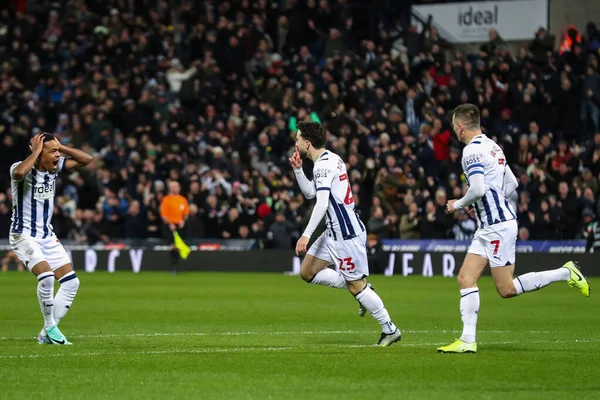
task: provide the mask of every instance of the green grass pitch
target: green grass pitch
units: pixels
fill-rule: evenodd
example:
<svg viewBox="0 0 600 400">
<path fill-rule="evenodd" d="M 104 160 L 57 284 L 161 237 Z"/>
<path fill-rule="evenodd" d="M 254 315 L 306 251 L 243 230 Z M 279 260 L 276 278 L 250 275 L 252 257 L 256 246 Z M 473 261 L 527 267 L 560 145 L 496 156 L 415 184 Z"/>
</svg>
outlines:
<svg viewBox="0 0 600 400">
<path fill-rule="evenodd" d="M 447 344 L 460 335 L 459 295 L 455 279 L 372 276 L 371 281 L 396 322 L 403 330 L 403 342 L 384 349 L 371 346 L 379 337 L 379 327 L 371 317 L 359 318 L 357 302 L 345 291 L 305 284 L 300 278 L 275 274 L 190 273 L 173 276 L 163 273 L 80 273 L 81 287 L 75 303 L 60 327 L 74 346 L 39 346 L 35 340 L 42 321 L 35 294 L 36 280 L 27 273 L 0 273 L 0 399 L 11 399 L 373 399 L 600 399 L 600 311 L 594 294 L 588 300 L 562 282 L 515 299 L 503 300 L 496 295 L 491 278 L 483 278 L 480 285 L 482 295 L 479 323 L 479 352 L 474 355 L 437 355 L 436 346 Z"/>
</svg>

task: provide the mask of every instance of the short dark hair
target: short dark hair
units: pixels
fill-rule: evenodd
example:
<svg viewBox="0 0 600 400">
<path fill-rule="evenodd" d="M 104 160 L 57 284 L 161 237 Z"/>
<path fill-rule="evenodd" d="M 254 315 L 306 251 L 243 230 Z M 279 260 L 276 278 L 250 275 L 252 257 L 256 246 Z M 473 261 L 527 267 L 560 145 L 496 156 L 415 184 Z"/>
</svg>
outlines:
<svg viewBox="0 0 600 400">
<path fill-rule="evenodd" d="M 326 132 L 322 125 L 318 123 L 314 122 L 299 122 L 297 125 L 297 129 L 301 132 L 301 136 L 306 140 L 310 142 L 315 149 L 320 149 L 325 147 L 326 139 Z"/>
<path fill-rule="evenodd" d="M 453 114 L 454 118 L 459 120 L 466 128 L 471 129 L 476 129 L 480 128 L 480 112 L 477 106 L 470 103 L 466 103 L 459 106 L 454 109 Z"/>
<path fill-rule="evenodd" d="M 54 140 L 55 138 L 55 136 L 53 134 L 49 133 L 42 133 L 42 134 L 44 138 L 43 143 L 46 143 Z"/>
</svg>

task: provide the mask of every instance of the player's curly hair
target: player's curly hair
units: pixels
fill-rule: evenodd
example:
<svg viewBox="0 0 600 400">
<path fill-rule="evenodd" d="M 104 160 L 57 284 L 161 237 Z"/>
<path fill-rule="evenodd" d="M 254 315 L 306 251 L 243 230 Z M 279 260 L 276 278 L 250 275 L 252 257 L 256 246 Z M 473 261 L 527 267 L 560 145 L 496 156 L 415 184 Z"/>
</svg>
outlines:
<svg viewBox="0 0 600 400">
<path fill-rule="evenodd" d="M 323 126 L 319 123 L 313 122 L 299 122 L 297 125 L 297 129 L 299 130 L 301 135 L 303 139 L 309 141 L 315 149 L 320 149 L 325 147 L 326 139 L 326 131 Z"/>
<path fill-rule="evenodd" d="M 480 128 L 480 112 L 477 106 L 473 104 L 469 103 L 464 104 L 460 105 L 454 109 L 453 113 L 455 120 L 459 120 L 467 129 L 476 129 Z"/>
</svg>

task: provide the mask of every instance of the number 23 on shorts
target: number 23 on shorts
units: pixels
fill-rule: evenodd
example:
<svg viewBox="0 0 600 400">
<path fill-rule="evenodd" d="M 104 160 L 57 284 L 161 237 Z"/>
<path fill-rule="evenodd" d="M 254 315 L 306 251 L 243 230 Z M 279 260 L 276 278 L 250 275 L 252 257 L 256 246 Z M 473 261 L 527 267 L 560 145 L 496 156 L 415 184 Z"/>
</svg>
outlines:
<svg viewBox="0 0 600 400">
<path fill-rule="evenodd" d="M 351 271 L 355 269 L 356 268 L 354 263 L 352 262 L 352 258 L 350 257 L 346 257 L 348 258 L 338 258 L 339 262 L 339 269 L 342 271 Z"/>
</svg>

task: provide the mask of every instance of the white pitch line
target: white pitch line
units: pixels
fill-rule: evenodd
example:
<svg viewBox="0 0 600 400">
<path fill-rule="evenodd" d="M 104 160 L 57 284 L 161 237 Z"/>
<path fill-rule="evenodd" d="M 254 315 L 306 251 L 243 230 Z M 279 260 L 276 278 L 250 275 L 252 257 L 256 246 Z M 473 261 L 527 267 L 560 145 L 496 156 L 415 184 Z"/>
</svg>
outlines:
<svg viewBox="0 0 600 400">
<path fill-rule="evenodd" d="M 354 344 L 350 345 L 334 344 L 329 345 L 303 346 L 267 347 L 264 348 L 256 347 L 223 348 L 201 349 L 169 350 L 137 351 L 129 352 L 125 351 L 109 352 L 87 352 L 40 354 L 0 355 L 0 359 L 29 359 L 44 358 L 67 357 L 86 357 L 109 356 L 155 355 L 178 354 L 201 354 L 224 353 L 247 352 L 268 352 L 292 350 L 302 349 L 303 350 L 321 350 L 351 348 L 377 348 L 373 345 L 362 345 Z M 549 344 L 572 343 L 585 343 L 600 342 L 600 339 L 582 340 L 558 340 L 516 341 L 506 341 L 484 342 L 484 346 L 491 345 L 524 344 Z M 441 343 L 400 343 L 393 348 L 414 347 L 430 347 L 439 346 Z"/>
<path fill-rule="evenodd" d="M 237 336 L 270 335 L 280 336 L 289 335 L 326 335 L 349 334 L 371 334 L 377 332 L 373 330 L 333 330 L 329 331 L 252 331 L 230 332 L 169 332 L 118 334 L 102 334 L 80 335 L 70 335 L 67 337 L 80 339 L 91 338 L 116 338 L 139 337 L 170 337 L 193 336 Z M 484 330 L 477 333 L 486 334 L 512 334 L 517 333 L 538 334 L 557 333 L 549 331 L 525 331 L 497 330 Z M 402 332 L 408 334 L 440 334 L 461 332 L 458 330 L 403 330 Z M 29 340 L 34 337 L 0 337 L 0 340 Z"/>
<path fill-rule="evenodd" d="M 153 355 L 176 354 L 191 354 L 214 353 L 239 352 L 279 351 L 292 349 L 292 347 L 270 347 L 262 348 L 250 347 L 248 348 L 224 348 L 204 349 L 172 350 L 141 351 L 135 352 L 97 352 L 69 353 L 41 354 L 17 355 L 0 356 L 0 359 L 12 359 L 35 358 L 68 357 L 68 356 L 79 357 L 105 356 L 110 355 Z"/>
</svg>

